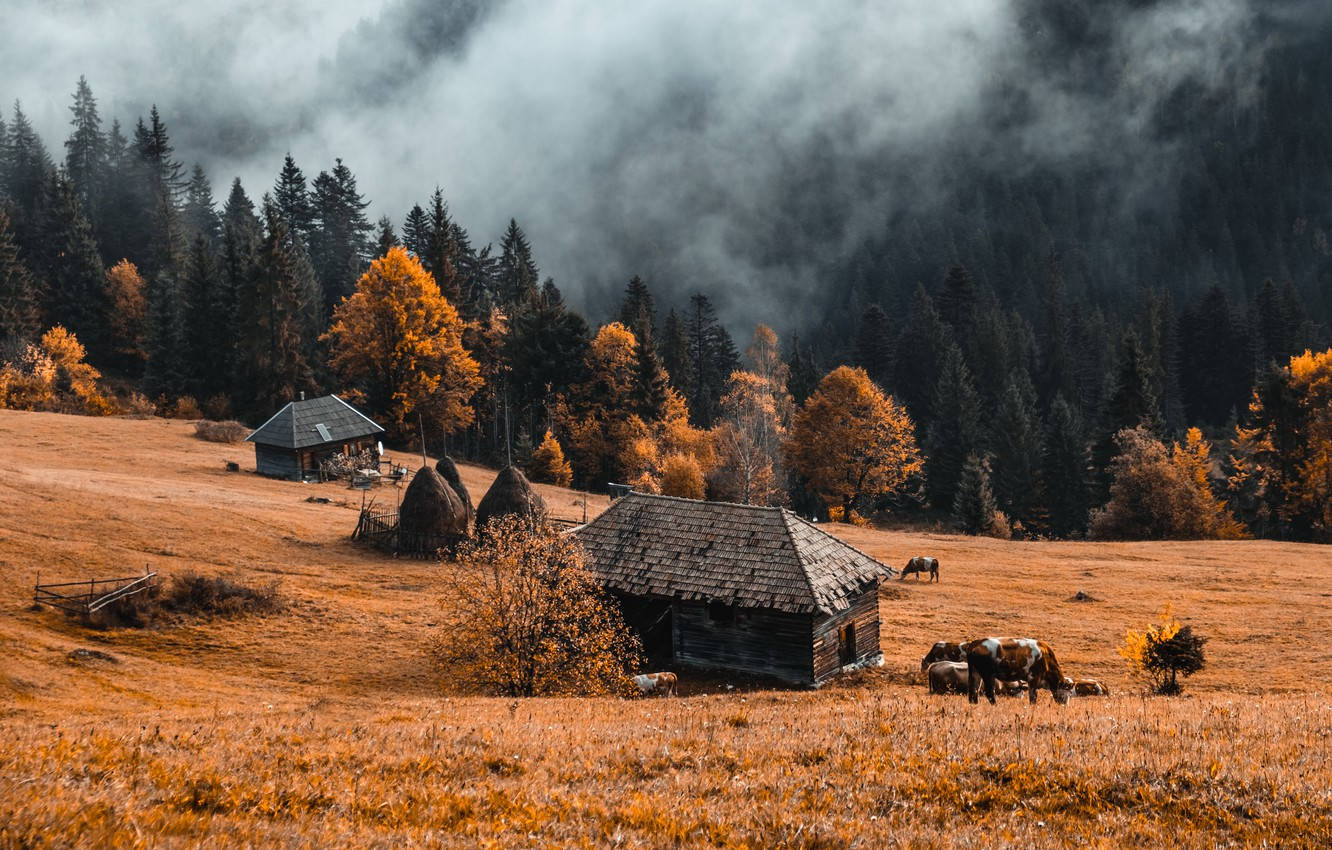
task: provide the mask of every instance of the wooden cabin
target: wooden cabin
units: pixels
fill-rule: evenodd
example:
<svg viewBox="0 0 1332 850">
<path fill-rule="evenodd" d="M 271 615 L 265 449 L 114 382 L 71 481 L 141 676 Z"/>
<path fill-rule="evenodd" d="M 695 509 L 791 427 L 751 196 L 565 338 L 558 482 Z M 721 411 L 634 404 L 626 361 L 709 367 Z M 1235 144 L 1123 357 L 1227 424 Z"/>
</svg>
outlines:
<svg viewBox="0 0 1332 850">
<path fill-rule="evenodd" d="M 878 605 L 880 580 L 895 571 L 784 509 L 692 500 L 631 492 L 616 500 L 608 510 L 575 532 L 586 552 L 586 564 L 619 601 L 629 626 L 639 635 L 650 658 L 766 675 L 816 686 L 844 669 L 882 663 Z"/>
<path fill-rule="evenodd" d="M 290 402 L 245 439 L 255 445 L 256 471 L 263 475 L 294 480 L 317 478 L 321 461 L 338 452 L 351 455 L 376 447 L 379 435 L 385 430 L 335 394 Z"/>
</svg>

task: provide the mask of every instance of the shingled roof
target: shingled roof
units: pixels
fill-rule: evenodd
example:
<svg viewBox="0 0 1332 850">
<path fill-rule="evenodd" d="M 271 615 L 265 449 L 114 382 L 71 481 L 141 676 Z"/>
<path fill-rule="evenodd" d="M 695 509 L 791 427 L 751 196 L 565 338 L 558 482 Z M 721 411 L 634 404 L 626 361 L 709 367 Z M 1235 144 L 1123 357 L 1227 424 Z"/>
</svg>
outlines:
<svg viewBox="0 0 1332 850">
<path fill-rule="evenodd" d="M 365 437 L 386 430 L 335 395 L 290 402 L 245 439 L 250 442 L 289 449 L 299 449 Z"/>
<path fill-rule="evenodd" d="M 788 612 L 822 612 L 830 615 L 851 605 L 854 596 L 881 576 L 891 576 L 895 571 L 784 509 L 674 498 L 633 492 L 615 501 L 609 509 L 575 532 L 587 554 L 586 563 L 605 585 L 626 594 L 721 602 L 746 607 L 770 608 Z"/>
</svg>

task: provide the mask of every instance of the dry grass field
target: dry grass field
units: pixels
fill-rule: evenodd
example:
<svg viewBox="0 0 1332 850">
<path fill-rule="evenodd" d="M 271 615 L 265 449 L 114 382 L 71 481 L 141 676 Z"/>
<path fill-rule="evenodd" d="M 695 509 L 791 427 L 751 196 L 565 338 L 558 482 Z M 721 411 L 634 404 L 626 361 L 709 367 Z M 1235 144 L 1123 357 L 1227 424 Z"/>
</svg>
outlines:
<svg viewBox="0 0 1332 850">
<path fill-rule="evenodd" d="M 448 565 L 382 558 L 347 542 L 362 494 L 333 485 L 301 485 L 223 471 L 226 459 L 253 468 L 250 446 L 201 442 L 188 422 L 83 418 L 0 412 L 0 847 L 401 847 L 405 846 L 878 847 L 1332 845 L 1332 549 L 1267 542 L 1158 544 L 1014 543 L 956 536 L 835 527 L 834 532 L 896 567 L 913 554 L 934 554 L 942 561 L 941 583 L 895 582 L 882 601 L 887 663 L 816 692 L 725 686 L 725 678 L 684 679 L 686 696 L 672 700 L 508 700 L 455 696 L 426 655 Z M 138 629 L 91 630 L 31 603 L 32 583 L 138 573 L 146 564 L 166 575 L 190 571 L 276 585 L 285 605 L 278 613 Z M 990 633 L 1036 635 L 1053 644 L 1067 672 L 1106 680 L 1112 698 L 970 706 L 962 697 L 929 697 L 920 683 L 919 658 L 932 642 Z M 1209 641 L 1207 669 L 1189 681 L 1181 699 L 1144 698 L 1114 651 L 1126 628 L 1144 625 L 1167 601 Z M 542 488 L 558 516 L 581 518 L 580 494 Z M 493 472 L 464 465 L 463 476 L 478 500 Z M 383 503 L 396 497 L 388 486 L 371 494 Z M 1098 601 L 1069 601 L 1081 589 Z"/>
</svg>

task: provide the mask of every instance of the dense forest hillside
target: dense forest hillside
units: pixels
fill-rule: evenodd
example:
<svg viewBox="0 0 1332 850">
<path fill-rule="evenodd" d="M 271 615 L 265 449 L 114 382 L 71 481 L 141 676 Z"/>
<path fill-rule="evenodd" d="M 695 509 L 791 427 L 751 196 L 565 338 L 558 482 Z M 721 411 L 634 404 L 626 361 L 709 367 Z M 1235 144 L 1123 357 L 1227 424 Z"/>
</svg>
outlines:
<svg viewBox="0 0 1332 850">
<path fill-rule="evenodd" d="M 699 80 L 641 114 L 699 157 L 698 140 L 713 145 L 706 171 L 664 193 L 671 216 L 624 216 L 573 197 L 558 267 L 582 239 L 601 264 L 560 282 L 541 272 L 542 245 L 527 236 L 517 207 L 503 233 L 475 235 L 437 188 L 371 222 L 371 193 L 340 158 L 308 174 L 291 154 L 269 166 L 273 184 L 256 187 L 185 162 L 219 159 L 215 139 L 203 151 L 177 150 L 164 113 L 104 116 L 90 80 L 78 78 L 64 140 L 41 137 L 19 99 L 0 115 L 0 398 L 7 406 L 104 412 L 128 408 L 257 420 L 299 392 L 344 391 L 389 421 L 394 439 L 425 436 L 473 459 L 538 458 L 551 475 L 598 488 L 617 478 L 688 495 L 789 502 L 805 511 L 924 510 L 974 531 L 1084 534 L 1101 506 L 1101 534 L 1210 537 L 1230 520 L 1144 529 L 1142 521 L 1115 513 L 1115 494 L 1143 467 L 1183 480 L 1180 515 L 1217 510 L 1249 533 L 1325 537 L 1327 476 L 1318 458 L 1328 429 L 1323 357 L 1332 318 L 1332 96 L 1320 82 L 1332 74 L 1332 16 L 1314 4 L 1025 1 L 1015 4 L 1004 38 L 974 46 L 987 69 L 964 98 L 975 107 L 929 113 L 929 74 L 815 114 L 824 128 L 741 143 L 725 93 Z M 841 457 L 839 471 L 864 463 L 857 488 L 824 481 L 830 460 L 797 443 L 828 444 L 804 410 L 836 400 L 870 410 L 896 466 Z M 439 37 L 413 51 L 454 55 L 499 12 L 466 2 L 435 20 Z M 358 31 L 368 44 L 403 32 L 389 17 Z M 733 337 L 774 316 L 785 340 L 760 324 L 743 360 Z M 205 101 L 187 106 L 191 138 L 210 120 Z M 738 153 L 760 151 L 764 163 L 737 181 Z M 608 177 L 585 194 L 617 198 L 625 187 Z M 391 78 L 365 73 L 362 92 L 378 92 Z M 369 60 L 343 44 L 340 68 Z M 939 72 L 960 75 L 953 56 L 939 56 Z M 669 158 L 647 141 L 637 157 Z"/>
</svg>

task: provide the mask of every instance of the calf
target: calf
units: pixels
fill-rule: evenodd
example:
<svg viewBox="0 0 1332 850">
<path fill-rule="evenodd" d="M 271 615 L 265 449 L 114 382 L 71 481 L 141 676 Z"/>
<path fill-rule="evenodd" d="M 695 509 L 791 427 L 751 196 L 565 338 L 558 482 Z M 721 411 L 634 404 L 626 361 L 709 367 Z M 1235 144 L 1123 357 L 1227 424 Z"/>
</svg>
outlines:
<svg viewBox="0 0 1332 850">
<path fill-rule="evenodd" d="M 968 642 L 962 646 L 969 668 L 968 695 L 970 702 L 977 703 L 979 683 L 984 682 L 986 696 L 991 704 L 995 703 L 995 681 L 1024 681 L 1028 683 L 1030 703 L 1036 704 L 1038 690 L 1043 686 L 1049 688 L 1058 704 L 1065 704 L 1072 693 L 1052 651 L 1044 642 L 1023 638 L 997 638 L 992 637 Z"/>
<path fill-rule="evenodd" d="M 1109 696 L 1110 692 L 1108 688 L 1097 680 L 1091 679 L 1079 679 L 1075 680 L 1071 680 L 1071 685 L 1074 695 L 1079 696 Z"/>
<path fill-rule="evenodd" d="M 640 674 L 633 676 L 632 681 L 642 695 L 650 695 L 656 693 L 661 693 L 668 696 L 676 696 L 677 674 L 668 672 Z"/>
<path fill-rule="evenodd" d="M 927 673 L 930 694 L 966 693 L 968 686 L 968 666 L 965 662 L 938 661 L 929 665 Z"/>
<path fill-rule="evenodd" d="M 916 574 L 918 580 L 920 574 L 928 573 L 932 582 L 937 582 L 939 578 L 939 563 L 937 558 L 918 556 L 910 559 L 902 570 L 899 580 L 905 579 L 908 574 Z"/>
<path fill-rule="evenodd" d="M 941 641 L 936 643 L 922 660 L 920 669 L 925 672 L 935 661 L 948 661 L 961 662 L 965 660 L 960 644 Z"/>
</svg>

